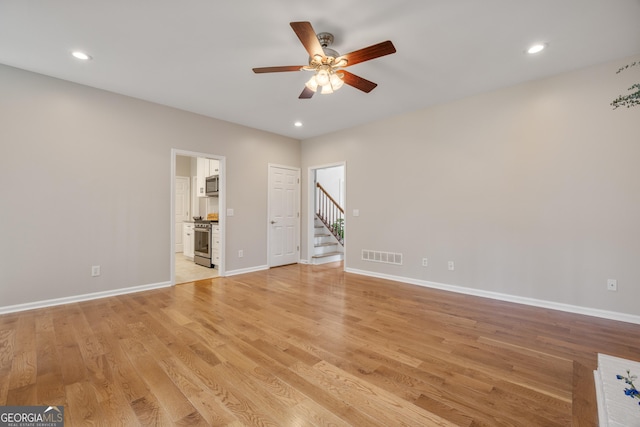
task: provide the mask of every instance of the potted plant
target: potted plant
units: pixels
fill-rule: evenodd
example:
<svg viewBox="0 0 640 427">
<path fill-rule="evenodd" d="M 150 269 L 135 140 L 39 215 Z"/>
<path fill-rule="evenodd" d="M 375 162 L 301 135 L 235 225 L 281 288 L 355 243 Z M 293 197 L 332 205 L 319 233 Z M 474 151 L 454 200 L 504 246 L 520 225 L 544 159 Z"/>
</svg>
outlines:
<svg viewBox="0 0 640 427">
<path fill-rule="evenodd" d="M 344 239 L 344 219 L 340 218 L 335 221 L 331 226 L 334 231 L 335 231 L 336 235 L 337 237 L 338 235 L 340 239 Z"/>
<path fill-rule="evenodd" d="M 636 91 L 626 95 L 621 95 L 616 98 L 610 105 L 612 105 L 614 110 L 618 108 L 623 106 L 628 108 L 640 105 L 640 83 L 635 83 L 627 90 L 632 91 Z M 616 75 L 627 69 L 636 66 L 640 67 L 640 62 L 637 61 L 620 68 L 616 73 Z"/>
</svg>

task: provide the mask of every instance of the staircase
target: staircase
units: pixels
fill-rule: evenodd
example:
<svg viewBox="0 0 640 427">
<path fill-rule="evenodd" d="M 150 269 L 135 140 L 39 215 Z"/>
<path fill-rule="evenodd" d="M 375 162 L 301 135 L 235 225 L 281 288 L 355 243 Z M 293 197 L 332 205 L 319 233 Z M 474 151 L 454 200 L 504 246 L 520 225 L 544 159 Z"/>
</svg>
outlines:
<svg viewBox="0 0 640 427">
<path fill-rule="evenodd" d="M 343 247 L 336 238 L 336 237 L 331 234 L 328 229 L 316 215 L 314 221 L 314 253 L 312 256 L 312 264 L 321 264 L 343 260 Z"/>
<path fill-rule="evenodd" d="M 321 264 L 343 260 L 344 254 L 343 248 L 344 244 L 344 211 L 318 182 L 316 185 L 316 213 L 314 219 L 314 252 L 311 258 L 312 264 Z"/>
</svg>

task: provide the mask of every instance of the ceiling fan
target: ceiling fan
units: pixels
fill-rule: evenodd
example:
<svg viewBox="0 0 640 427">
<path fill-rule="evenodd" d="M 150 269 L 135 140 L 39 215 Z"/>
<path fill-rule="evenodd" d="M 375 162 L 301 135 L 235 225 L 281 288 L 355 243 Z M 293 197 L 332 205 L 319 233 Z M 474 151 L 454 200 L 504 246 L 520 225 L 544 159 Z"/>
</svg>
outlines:
<svg viewBox="0 0 640 427">
<path fill-rule="evenodd" d="M 333 35 L 325 32 L 316 34 L 310 23 L 306 21 L 302 22 L 291 22 L 290 25 L 309 54 L 309 60 L 308 65 L 280 66 L 253 68 L 254 73 L 268 73 L 306 70 L 315 72 L 298 98 L 302 99 L 310 99 L 319 88 L 322 94 L 332 93 L 345 83 L 362 91 L 368 93 L 375 88 L 377 84 L 342 69 L 343 68 L 376 58 L 395 53 L 396 49 L 391 41 L 386 41 L 343 55 L 328 47 L 333 43 Z"/>
</svg>

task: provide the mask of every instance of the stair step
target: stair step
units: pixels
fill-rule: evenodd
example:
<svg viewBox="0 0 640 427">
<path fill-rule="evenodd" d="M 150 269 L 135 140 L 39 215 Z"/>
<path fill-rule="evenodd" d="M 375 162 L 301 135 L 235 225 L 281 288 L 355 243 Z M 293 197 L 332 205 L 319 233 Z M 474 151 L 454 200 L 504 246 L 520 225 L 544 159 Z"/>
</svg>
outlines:
<svg viewBox="0 0 640 427">
<path fill-rule="evenodd" d="M 313 237 L 319 237 L 317 238 L 324 237 L 330 237 L 333 235 L 326 233 L 317 233 L 313 235 L 315 236 Z"/>
<path fill-rule="evenodd" d="M 336 245 L 339 244 L 336 242 L 327 242 L 323 243 L 320 243 L 314 244 L 315 249 L 316 248 L 320 247 L 324 247 Z"/>
<path fill-rule="evenodd" d="M 343 253 L 342 252 L 334 251 L 335 252 L 331 252 L 320 254 L 314 255 L 311 257 L 317 259 L 319 258 L 323 258 L 338 255 L 343 255 Z"/>
</svg>

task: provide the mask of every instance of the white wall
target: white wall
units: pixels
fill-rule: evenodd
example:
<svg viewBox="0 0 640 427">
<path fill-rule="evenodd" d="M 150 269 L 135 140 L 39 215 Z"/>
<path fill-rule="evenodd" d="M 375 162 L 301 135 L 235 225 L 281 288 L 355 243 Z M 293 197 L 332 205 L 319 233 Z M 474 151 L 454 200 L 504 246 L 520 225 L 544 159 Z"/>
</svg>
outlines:
<svg viewBox="0 0 640 427">
<path fill-rule="evenodd" d="M 170 242 L 172 217 L 170 201 L 171 148 L 226 156 L 227 207 L 235 209 L 235 215 L 227 220 L 226 271 L 267 265 L 267 176 L 269 163 L 299 166 L 300 156 L 299 141 L 123 96 L 0 65 L 0 142 L 2 146 L 0 161 L 1 202 L 0 237 L 0 307 L 161 283 L 170 281 Z M 90 277 L 91 265 L 101 265 L 102 275 L 96 278 Z M 244 251 L 244 258 L 233 257 L 241 247 Z"/>
<path fill-rule="evenodd" d="M 347 269 L 441 284 L 640 316 L 640 166 L 640 108 L 611 110 L 610 101 L 640 80 L 639 69 L 616 75 L 617 68 L 639 58 L 630 58 L 504 89 L 302 142 L 302 167 L 347 161 Z M 402 267 L 361 261 L 361 249 L 404 253 Z M 607 278 L 618 279 L 618 292 L 606 291 Z M 455 271 L 447 271 L 447 261 L 455 260 Z M 428 257 L 428 267 L 421 267 L 421 258 Z M 355 207 L 361 212 L 358 218 L 350 214 Z"/>
<path fill-rule="evenodd" d="M 344 207 L 345 202 L 343 186 L 344 182 L 344 166 L 336 166 L 316 170 L 316 182 L 320 183 L 327 192 L 340 206 Z"/>
<path fill-rule="evenodd" d="M 176 176 L 190 177 L 192 176 L 191 171 L 191 158 L 186 156 L 182 156 L 178 155 L 176 158 L 176 173 L 175 171 Z"/>
</svg>

